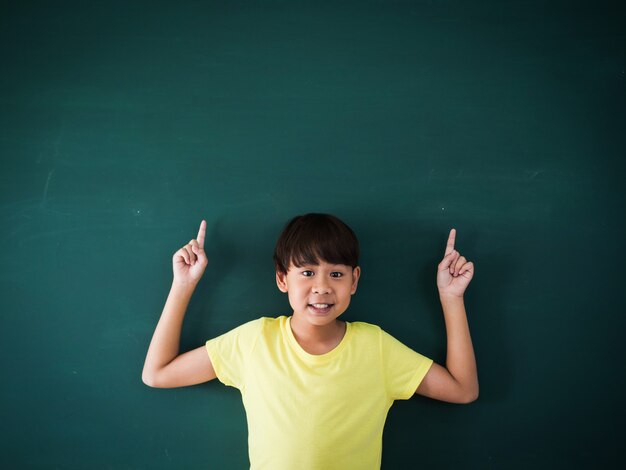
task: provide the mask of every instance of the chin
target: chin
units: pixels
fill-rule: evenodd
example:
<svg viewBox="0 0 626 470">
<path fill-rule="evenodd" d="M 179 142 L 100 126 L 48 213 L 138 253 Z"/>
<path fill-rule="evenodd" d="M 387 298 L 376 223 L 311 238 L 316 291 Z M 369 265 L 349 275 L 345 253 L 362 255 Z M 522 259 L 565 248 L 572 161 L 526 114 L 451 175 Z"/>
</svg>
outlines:
<svg viewBox="0 0 626 470">
<path fill-rule="evenodd" d="M 326 315 L 317 315 L 308 311 L 305 314 L 307 321 L 312 324 L 321 326 L 326 325 L 332 323 L 339 318 L 341 314 L 330 313 Z"/>
<path fill-rule="evenodd" d="M 323 325 L 328 323 L 332 321 L 336 318 L 335 315 L 316 315 L 308 311 L 308 310 L 298 312 L 294 310 L 293 316 L 304 320 L 309 323 Z"/>
</svg>

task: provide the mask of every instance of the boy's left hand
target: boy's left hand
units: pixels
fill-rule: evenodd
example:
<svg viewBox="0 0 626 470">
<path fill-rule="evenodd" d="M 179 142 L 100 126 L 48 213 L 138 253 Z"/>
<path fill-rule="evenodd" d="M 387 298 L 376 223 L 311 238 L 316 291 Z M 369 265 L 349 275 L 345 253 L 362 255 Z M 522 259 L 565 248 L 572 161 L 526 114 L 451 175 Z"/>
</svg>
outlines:
<svg viewBox="0 0 626 470">
<path fill-rule="evenodd" d="M 468 262 L 465 257 L 461 256 L 459 252 L 454 249 L 456 231 L 453 227 L 450 232 L 444 257 L 438 266 L 437 281 L 440 297 L 457 297 L 462 298 L 464 293 L 472 278 L 474 273 L 474 266 L 472 262 Z"/>
</svg>

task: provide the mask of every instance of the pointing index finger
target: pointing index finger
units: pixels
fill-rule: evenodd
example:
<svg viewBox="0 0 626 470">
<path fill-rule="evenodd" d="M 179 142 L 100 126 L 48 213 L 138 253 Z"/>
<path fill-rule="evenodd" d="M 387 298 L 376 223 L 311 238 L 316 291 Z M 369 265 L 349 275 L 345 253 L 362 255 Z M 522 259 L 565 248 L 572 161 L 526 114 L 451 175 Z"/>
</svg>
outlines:
<svg viewBox="0 0 626 470">
<path fill-rule="evenodd" d="M 198 243 L 201 248 L 204 248 L 204 244 L 206 231 L 206 221 L 202 219 L 199 230 L 197 238 Z"/>
<path fill-rule="evenodd" d="M 450 254 L 454 249 L 456 234 L 456 229 L 452 228 L 450 232 L 446 247 L 445 254 L 446 255 Z"/>
</svg>

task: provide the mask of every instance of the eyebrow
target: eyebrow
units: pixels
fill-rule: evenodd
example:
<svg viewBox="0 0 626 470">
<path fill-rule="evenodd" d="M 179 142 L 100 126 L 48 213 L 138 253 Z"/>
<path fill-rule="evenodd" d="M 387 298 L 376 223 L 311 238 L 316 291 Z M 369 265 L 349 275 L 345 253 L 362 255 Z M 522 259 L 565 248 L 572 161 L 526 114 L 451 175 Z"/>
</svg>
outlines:
<svg viewBox="0 0 626 470">
<path fill-rule="evenodd" d="M 345 269 L 349 268 L 349 266 L 340 264 L 334 264 L 328 263 L 329 266 L 333 268 Z M 312 266 L 318 267 L 321 265 L 317 264 L 304 264 L 299 268 L 310 267 L 314 267 Z"/>
</svg>

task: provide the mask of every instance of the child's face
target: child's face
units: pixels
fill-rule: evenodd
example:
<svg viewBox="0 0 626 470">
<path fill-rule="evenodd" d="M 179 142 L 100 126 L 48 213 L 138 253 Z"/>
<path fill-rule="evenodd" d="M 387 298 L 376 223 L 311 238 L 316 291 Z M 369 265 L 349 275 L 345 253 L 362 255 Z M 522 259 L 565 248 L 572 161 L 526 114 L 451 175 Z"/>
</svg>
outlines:
<svg viewBox="0 0 626 470">
<path fill-rule="evenodd" d="M 360 275 L 360 267 L 352 268 L 351 266 L 330 264 L 320 260 L 319 264 L 307 265 L 300 267 L 290 265 L 287 275 L 276 273 L 276 279 L 279 290 L 288 294 L 290 304 L 294 311 L 294 316 L 299 316 L 312 325 L 323 326 L 331 323 L 348 308 L 352 295 L 356 292 L 358 280 Z M 321 305 L 316 306 L 312 304 L 328 304 L 327 308 Z"/>
</svg>

